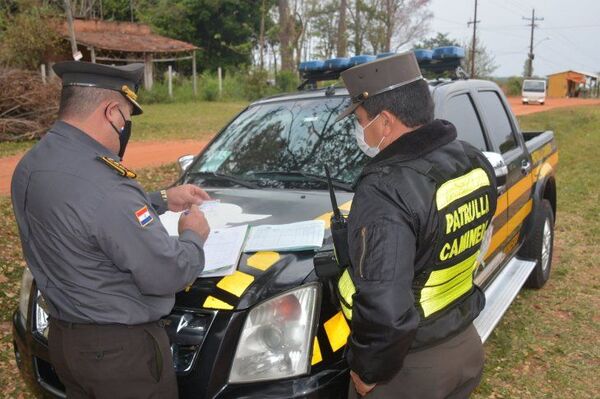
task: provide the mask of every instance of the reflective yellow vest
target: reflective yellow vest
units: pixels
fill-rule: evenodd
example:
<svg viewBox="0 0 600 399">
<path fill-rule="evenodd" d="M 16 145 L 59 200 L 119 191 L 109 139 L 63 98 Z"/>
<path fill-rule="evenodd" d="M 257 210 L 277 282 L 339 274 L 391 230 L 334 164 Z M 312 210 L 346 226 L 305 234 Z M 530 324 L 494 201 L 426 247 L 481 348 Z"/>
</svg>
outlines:
<svg viewBox="0 0 600 399">
<path fill-rule="evenodd" d="M 428 266 L 415 277 L 413 283 L 413 293 L 417 306 L 424 319 L 448 308 L 460 298 L 473 289 L 473 274 L 478 264 L 478 257 L 482 241 L 495 210 L 491 190 L 495 190 L 485 170 L 478 167 L 463 175 L 449 180 L 443 178 L 443 173 L 433 173 L 432 177 L 438 182 L 438 188 L 435 195 L 435 204 L 439 216 L 438 231 L 434 253 L 435 257 L 431 259 Z M 352 320 L 352 311 L 353 295 L 357 292 L 348 268 L 341 275 L 337 284 L 341 308 L 347 319 Z"/>
</svg>

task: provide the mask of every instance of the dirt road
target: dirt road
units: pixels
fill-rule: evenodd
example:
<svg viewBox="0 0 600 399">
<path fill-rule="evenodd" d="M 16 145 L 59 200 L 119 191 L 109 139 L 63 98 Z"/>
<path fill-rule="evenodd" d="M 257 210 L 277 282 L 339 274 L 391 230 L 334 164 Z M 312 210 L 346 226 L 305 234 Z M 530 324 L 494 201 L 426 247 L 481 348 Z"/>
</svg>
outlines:
<svg viewBox="0 0 600 399">
<path fill-rule="evenodd" d="M 205 141 L 182 140 L 184 141 L 150 142 L 132 142 L 129 146 L 125 157 L 124 164 L 131 169 L 136 170 L 147 167 L 152 167 L 176 161 L 180 156 L 188 154 L 196 154 L 206 145 Z M 600 105 L 600 99 L 577 99 L 573 98 L 547 99 L 545 106 L 535 105 L 522 105 L 520 97 L 512 97 L 508 99 L 515 115 L 525 115 L 533 113 L 546 111 L 557 108 L 584 105 Z M 18 154 L 10 157 L 0 158 L 0 195 L 8 195 L 10 192 L 10 180 L 15 167 L 22 155 Z"/>
</svg>

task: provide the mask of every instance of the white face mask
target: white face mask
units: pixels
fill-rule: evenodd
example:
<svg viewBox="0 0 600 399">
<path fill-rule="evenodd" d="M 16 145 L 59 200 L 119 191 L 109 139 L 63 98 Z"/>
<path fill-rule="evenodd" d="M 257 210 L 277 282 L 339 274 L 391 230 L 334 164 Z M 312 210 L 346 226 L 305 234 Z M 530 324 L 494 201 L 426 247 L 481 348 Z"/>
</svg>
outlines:
<svg viewBox="0 0 600 399">
<path fill-rule="evenodd" d="M 385 138 L 383 136 L 379 143 L 376 147 L 370 147 L 365 140 L 364 131 L 382 114 L 378 114 L 375 118 L 368 123 L 364 128 L 356 120 L 355 136 L 357 143 L 359 147 L 367 156 L 372 158 L 376 156 L 380 151 L 380 146 Z"/>
</svg>

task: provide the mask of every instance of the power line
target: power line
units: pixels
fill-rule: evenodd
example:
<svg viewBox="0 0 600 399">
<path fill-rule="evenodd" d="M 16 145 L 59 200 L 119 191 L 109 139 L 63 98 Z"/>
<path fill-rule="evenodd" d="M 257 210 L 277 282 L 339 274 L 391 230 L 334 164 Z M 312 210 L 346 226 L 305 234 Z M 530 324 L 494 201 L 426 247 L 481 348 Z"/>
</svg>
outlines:
<svg viewBox="0 0 600 399">
<path fill-rule="evenodd" d="M 468 22 L 467 26 L 473 25 L 473 34 L 471 54 L 471 77 L 474 78 L 475 76 L 475 65 L 476 45 L 476 35 L 477 29 L 476 31 L 477 24 L 481 22 L 482 21 L 477 20 L 477 14 L 478 0 L 474 0 L 474 16 L 473 20 Z"/>
<path fill-rule="evenodd" d="M 537 26 L 536 21 L 543 21 L 545 18 L 537 18 L 535 15 L 535 9 L 532 9 L 532 14 L 531 18 L 522 17 L 522 19 L 530 21 L 531 32 L 530 41 L 530 50 L 528 56 L 528 62 L 526 74 L 525 73 L 526 77 L 531 77 L 533 70 L 533 63 L 534 55 L 533 51 L 534 31 Z"/>
</svg>

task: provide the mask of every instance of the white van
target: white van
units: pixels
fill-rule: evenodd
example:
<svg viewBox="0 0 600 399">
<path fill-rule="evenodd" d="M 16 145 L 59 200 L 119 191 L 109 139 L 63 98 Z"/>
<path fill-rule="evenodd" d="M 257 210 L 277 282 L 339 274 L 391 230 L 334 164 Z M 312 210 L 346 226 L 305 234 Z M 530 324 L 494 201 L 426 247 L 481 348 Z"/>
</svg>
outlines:
<svg viewBox="0 0 600 399">
<path fill-rule="evenodd" d="M 539 103 L 540 105 L 544 105 L 546 97 L 546 93 L 547 87 L 545 80 L 524 80 L 522 88 L 522 103 L 524 104 Z"/>
</svg>

